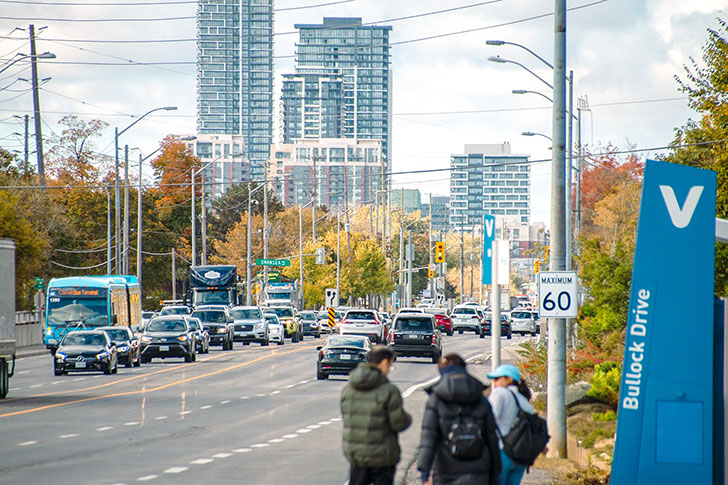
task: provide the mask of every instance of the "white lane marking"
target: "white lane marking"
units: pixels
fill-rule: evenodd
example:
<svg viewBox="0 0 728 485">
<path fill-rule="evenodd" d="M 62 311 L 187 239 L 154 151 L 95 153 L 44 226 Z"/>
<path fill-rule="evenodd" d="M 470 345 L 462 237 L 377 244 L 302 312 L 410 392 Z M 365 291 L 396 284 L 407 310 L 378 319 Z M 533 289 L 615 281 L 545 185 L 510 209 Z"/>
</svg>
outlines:
<svg viewBox="0 0 728 485">
<path fill-rule="evenodd" d="M 263 394 L 257 394 L 256 397 L 264 397 L 267 395 Z"/>
<path fill-rule="evenodd" d="M 130 422 L 124 423 L 124 426 L 133 426 L 138 425 L 141 423 L 137 421 L 133 421 L 135 422 Z"/>
<path fill-rule="evenodd" d="M 147 481 L 152 480 L 158 478 L 158 475 L 146 475 L 148 476 L 144 476 L 137 479 L 137 481 Z"/>
<path fill-rule="evenodd" d="M 177 474 L 185 471 L 189 469 L 188 467 L 172 467 L 165 470 L 164 469 L 164 473 L 173 474 Z"/>
<path fill-rule="evenodd" d="M 62 383 L 62 381 L 55 381 L 50 383 L 52 384 L 50 385 L 56 385 Z"/>
<path fill-rule="evenodd" d="M 204 406 L 203 406 L 199 409 L 203 410 L 212 408 L 212 406 L 210 405 L 206 405 Z"/>
<path fill-rule="evenodd" d="M 30 371 L 27 370 L 25 371 L 18 372 L 19 375 L 21 375 L 29 373 Z"/>
<path fill-rule="evenodd" d="M 63 435 L 60 435 L 59 438 L 62 439 L 66 439 L 76 437 L 79 435 L 77 434 L 67 434 Z"/>
<path fill-rule="evenodd" d="M 212 455 L 214 459 L 215 458 L 226 458 L 232 456 L 232 453 L 222 452 Z"/>
<path fill-rule="evenodd" d="M 239 448 L 231 451 L 239 453 L 246 453 L 252 451 L 252 449 L 250 448 Z"/>
<path fill-rule="evenodd" d="M 251 445 L 251 448 L 262 448 L 267 447 L 270 445 L 267 443 L 259 443 Z"/>
<path fill-rule="evenodd" d="M 297 429 L 296 433 L 307 433 L 313 431 L 310 429 L 303 428 L 298 430 Z"/>
<path fill-rule="evenodd" d="M 97 428 L 97 431 L 107 431 L 113 429 L 113 427 L 107 426 L 108 427 L 103 427 Z"/>
<path fill-rule="evenodd" d="M 250 399 L 249 398 L 249 396 L 243 396 L 239 398 L 242 400 Z"/>
<path fill-rule="evenodd" d="M 202 464 L 206 464 L 214 461 L 213 459 L 209 458 L 199 458 L 201 459 L 197 459 L 190 462 L 192 464 L 197 464 L 201 465 Z"/>
<path fill-rule="evenodd" d="M 321 425 L 327 425 L 331 424 L 331 421 L 322 421 L 317 424 Z"/>
<path fill-rule="evenodd" d="M 295 384 L 292 384 L 284 387 L 287 389 L 289 389 L 295 387 Z"/>
<path fill-rule="evenodd" d="M 421 388 L 427 386 L 436 382 L 440 379 L 440 375 L 433 378 L 423 382 L 418 383 L 412 386 L 406 390 L 402 395 L 403 398 L 407 398 L 416 391 Z"/>
<path fill-rule="evenodd" d="M 93 376 L 93 378 L 101 378 L 105 376 L 102 375 L 95 375 L 97 376 Z M 156 476 L 155 477 L 156 479 Z"/>
<path fill-rule="evenodd" d="M 81 381 L 86 379 L 86 377 L 81 377 L 73 379 L 73 381 Z"/>
<path fill-rule="evenodd" d="M 285 441 L 284 439 L 276 438 L 269 440 L 269 443 L 280 443 Z"/>
<path fill-rule="evenodd" d="M 178 414 L 182 415 L 186 415 L 191 413 L 193 411 L 183 411 Z"/>
<path fill-rule="evenodd" d="M 42 387 L 42 384 L 34 384 L 36 385 L 32 385 L 28 387 L 32 389 L 33 388 L 35 388 Z"/>
<path fill-rule="evenodd" d="M 18 446 L 27 446 L 32 445 L 37 443 L 37 441 L 28 441 L 26 442 L 18 443 Z"/>
<path fill-rule="evenodd" d="M 232 402 L 229 400 L 223 400 L 225 401 L 221 401 L 220 404 L 222 405 Z"/>
<path fill-rule="evenodd" d="M 320 425 L 314 424 L 315 425 L 311 425 L 307 426 L 307 428 L 313 430 L 313 429 L 317 429 L 321 427 Z"/>
<path fill-rule="evenodd" d="M 154 419 L 156 420 L 160 420 L 167 419 L 167 416 L 159 416 Z"/>
<path fill-rule="evenodd" d="M 280 393 L 282 391 L 275 391 L 271 393 L 271 395 L 275 395 Z"/>
<path fill-rule="evenodd" d="M 305 384 L 309 382 L 309 380 L 302 380 L 304 381 L 299 381 L 299 384 Z"/>
<path fill-rule="evenodd" d="M 342 418 L 340 417 L 336 417 L 331 419 L 332 422 L 337 422 L 342 421 Z"/>
<path fill-rule="evenodd" d="M 298 434 L 287 434 L 282 436 L 284 437 L 282 438 L 288 439 L 292 439 L 298 437 Z"/>
</svg>

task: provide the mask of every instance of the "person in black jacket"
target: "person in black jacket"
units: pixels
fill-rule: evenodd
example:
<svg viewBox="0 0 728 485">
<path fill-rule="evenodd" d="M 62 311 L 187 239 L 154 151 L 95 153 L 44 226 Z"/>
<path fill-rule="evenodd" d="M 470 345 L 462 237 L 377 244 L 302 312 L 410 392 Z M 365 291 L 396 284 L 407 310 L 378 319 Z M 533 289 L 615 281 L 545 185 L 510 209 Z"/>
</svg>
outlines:
<svg viewBox="0 0 728 485">
<path fill-rule="evenodd" d="M 483 392 L 485 388 L 481 382 L 466 372 L 464 359 L 456 354 L 449 354 L 440 360 L 438 365 L 441 375 L 440 380 L 426 390 L 430 395 L 427 402 L 422 425 L 422 432 L 417 464 L 423 483 L 462 485 L 470 484 L 487 485 L 497 485 L 501 467 L 501 462 L 495 423 L 490 404 Z M 447 447 L 448 435 L 460 412 L 473 418 L 480 426 L 482 441 L 482 452 L 478 458 L 466 460 L 456 458 Z M 428 481 L 432 470 L 432 482 Z"/>
</svg>

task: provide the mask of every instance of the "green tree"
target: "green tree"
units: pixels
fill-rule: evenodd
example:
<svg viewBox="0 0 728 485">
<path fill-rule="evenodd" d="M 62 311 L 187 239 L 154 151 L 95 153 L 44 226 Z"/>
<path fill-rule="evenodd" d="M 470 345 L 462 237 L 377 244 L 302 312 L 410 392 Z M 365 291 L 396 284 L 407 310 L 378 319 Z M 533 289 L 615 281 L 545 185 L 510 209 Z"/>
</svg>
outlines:
<svg viewBox="0 0 728 485">
<path fill-rule="evenodd" d="M 688 65 L 684 66 L 685 78 L 675 77 L 682 91 L 688 94 L 690 107 L 702 115 L 699 120 L 688 120 L 685 125 L 676 129 L 675 139 L 672 144 L 673 150 L 666 160 L 676 163 L 715 170 L 717 174 L 717 217 L 728 218 L 728 27 L 728 22 L 722 18 L 717 18 L 718 29 L 707 29 L 708 38 L 703 47 L 702 66 L 691 57 Z M 716 250 L 715 293 L 722 296 L 728 295 L 728 245 L 718 242 Z"/>
<path fill-rule="evenodd" d="M 230 228 L 239 221 L 242 214 L 247 212 L 248 202 L 248 192 L 251 184 L 244 183 L 234 185 L 226 190 L 222 196 L 215 199 L 212 203 L 212 207 L 211 216 L 209 220 L 210 226 L 209 236 L 213 238 L 220 239 L 224 238 Z M 275 197 L 274 193 L 268 190 L 268 208 L 269 218 L 272 219 L 283 210 L 283 206 Z M 262 216 L 264 212 L 263 189 L 253 193 L 251 203 L 253 214 L 258 214 Z"/>
</svg>

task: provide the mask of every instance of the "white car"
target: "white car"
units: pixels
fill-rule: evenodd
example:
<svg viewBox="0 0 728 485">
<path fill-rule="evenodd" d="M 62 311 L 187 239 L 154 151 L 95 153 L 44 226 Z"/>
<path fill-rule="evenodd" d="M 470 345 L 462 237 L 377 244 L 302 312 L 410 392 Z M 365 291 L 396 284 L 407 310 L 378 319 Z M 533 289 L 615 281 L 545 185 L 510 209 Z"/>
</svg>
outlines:
<svg viewBox="0 0 728 485">
<path fill-rule="evenodd" d="M 283 324 L 281 324 L 279 319 L 277 315 L 273 313 L 265 313 L 264 316 L 266 321 L 268 325 L 269 333 L 269 341 L 272 342 L 277 343 L 277 345 L 284 345 L 285 341 L 285 330 Z"/>
<path fill-rule="evenodd" d="M 482 314 L 479 308 L 473 305 L 459 305 L 455 307 L 450 315 L 453 331 L 456 331 L 461 334 L 465 331 L 472 331 L 479 335 L 481 331 L 480 326 L 482 318 Z"/>
<path fill-rule="evenodd" d="M 340 325 L 340 335 L 355 335 L 368 336 L 373 343 L 385 343 L 385 325 L 379 318 L 377 312 L 373 310 L 363 309 L 352 309 L 347 312 Z"/>
<path fill-rule="evenodd" d="M 524 334 L 530 333 L 532 335 L 537 335 L 537 325 L 535 316 L 535 312 L 521 308 L 513 309 L 510 314 L 511 328 L 513 333 Z"/>
</svg>

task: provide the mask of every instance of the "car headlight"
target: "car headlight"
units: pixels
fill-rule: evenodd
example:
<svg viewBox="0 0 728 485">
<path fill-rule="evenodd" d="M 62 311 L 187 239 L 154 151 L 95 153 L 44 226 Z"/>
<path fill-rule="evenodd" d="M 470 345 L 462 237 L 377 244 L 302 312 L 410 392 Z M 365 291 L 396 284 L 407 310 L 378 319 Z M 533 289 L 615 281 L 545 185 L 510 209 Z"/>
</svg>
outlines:
<svg viewBox="0 0 728 485">
<path fill-rule="evenodd" d="M 56 352 L 56 356 L 55 354 L 56 359 L 60 361 L 64 361 L 67 356 L 64 354 L 60 352 Z"/>
<path fill-rule="evenodd" d="M 46 335 L 52 335 L 52 328 L 48 327 L 46 330 Z"/>
<path fill-rule="evenodd" d="M 183 336 L 179 336 L 178 339 L 179 341 L 184 342 L 188 340 L 188 337 L 185 335 L 181 335 Z"/>
<path fill-rule="evenodd" d="M 259 324 L 255 324 L 255 328 L 258 329 L 262 329 L 264 326 L 264 324 L 262 323 L 257 323 Z"/>
<path fill-rule="evenodd" d="M 147 335 L 143 335 L 141 338 L 141 341 L 146 343 L 151 342 L 151 337 Z"/>
<path fill-rule="evenodd" d="M 99 353 L 98 353 L 96 357 L 99 359 L 103 359 L 107 357 L 109 355 L 107 351 L 103 351 Z"/>
</svg>

